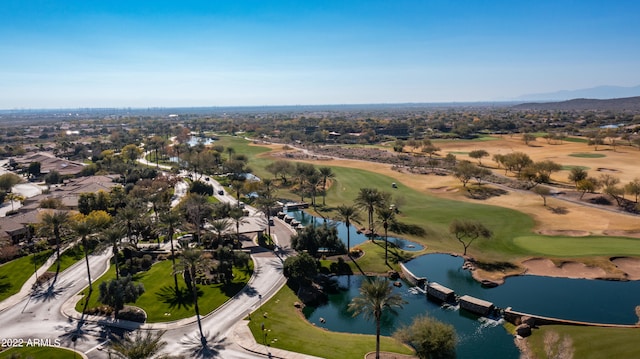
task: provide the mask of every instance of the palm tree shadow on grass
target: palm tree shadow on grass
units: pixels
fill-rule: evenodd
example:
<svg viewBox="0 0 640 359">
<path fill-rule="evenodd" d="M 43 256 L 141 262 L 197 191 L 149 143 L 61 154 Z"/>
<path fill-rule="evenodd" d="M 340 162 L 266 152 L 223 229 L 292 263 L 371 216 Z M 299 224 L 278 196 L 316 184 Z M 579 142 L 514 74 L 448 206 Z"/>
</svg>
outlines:
<svg viewBox="0 0 640 359">
<path fill-rule="evenodd" d="M 175 287 L 171 286 L 164 286 L 156 294 L 157 298 L 163 303 L 168 304 L 170 309 L 178 309 L 182 308 L 189 309 L 193 306 L 193 294 L 187 288 L 181 287 L 176 291 Z M 203 295 L 202 291 L 198 289 L 198 295 L 199 297 Z"/>
<path fill-rule="evenodd" d="M 11 289 L 13 287 L 12 286 L 7 275 L 4 275 L 0 276 L 0 294 L 2 294 Z"/>
</svg>

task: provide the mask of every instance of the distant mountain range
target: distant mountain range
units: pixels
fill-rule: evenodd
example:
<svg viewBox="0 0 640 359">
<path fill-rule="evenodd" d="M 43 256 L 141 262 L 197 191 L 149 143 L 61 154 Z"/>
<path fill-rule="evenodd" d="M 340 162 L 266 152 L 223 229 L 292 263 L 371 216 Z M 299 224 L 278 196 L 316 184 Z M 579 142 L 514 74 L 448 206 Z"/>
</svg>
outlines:
<svg viewBox="0 0 640 359">
<path fill-rule="evenodd" d="M 574 90 L 564 90 L 555 92 L 547 93 L 529 94 L 520 96 L 514 99 L 517 101 L 537 102 L 544 101 L 564 101 L 574 99 L 613 99 L 640 96 L 640 85 L 633 87 L 609 86 L 600 86 L 591 88 Z"/>
<path fill-rule="evenodd" d="M 554 102 L 539 102 L 525 103 L 514 106 L 511 108 L 523 110 L 524 109 L 537 110 L 586 111 L 631 111 L 636 112 L 640 111 L 640 96 L 630 97 L 610 99 L 593 99 L 579 98 L 566 101 Z"/>
</svg>

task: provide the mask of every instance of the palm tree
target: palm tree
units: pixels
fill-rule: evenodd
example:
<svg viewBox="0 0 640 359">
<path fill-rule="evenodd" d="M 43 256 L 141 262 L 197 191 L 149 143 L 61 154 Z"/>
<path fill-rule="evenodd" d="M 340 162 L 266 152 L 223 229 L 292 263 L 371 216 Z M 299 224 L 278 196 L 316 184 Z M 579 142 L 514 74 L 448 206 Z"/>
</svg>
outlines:
<svg viewBox="0 0 640 359">
<path fill-rule="evenodd" d="M 321 167 L 319 168 L 319 172 L 323 178 L 322 182 L 323 194 L 323 205 L 326 205 L 325 201 L 326 195 L 326 189 L 327 179 L 329 178 L 333 178 L 335 177 L 335 173 L 333 173 L 332 168 L 328 167 Z"/>
<path fill-rule="evenodd" d="M 262 187 L 259 192 L 260 198 L 259 196 L 258 202 L 261 211 L 265 214 L 267 221 L 267 226 L 269 238 L 271 238 L 271 229 L 270 220 L 272 208 L 275 206 L 277 201 L 274 197 L 274 192 L 276 192 L 272 188 L 273 181 L 267 178 L 262 180 Z"/>
<path fill-rule="evenodd" d="M 352 312 L 354 317 L 361 314 L 367 319 L 373 318 L 376 323 L 376 359 L 380 359 L 380 325 L 383 312 L 388 311 L 395 314 L 395 308 L 401 308 L 405 302 L 400 295 L 393 293 L 393 288 L 385 278 L 379 277 L 372 280 L 365 280 L 360 288 L 360 295 L 352 299 L 348 306 L 348 310 Z"/>
<path fill-rule="evenodd" d="M 126 228 L 127 233 L 127 239 L 129 243 L 133 243 L 132 238 L 132 231 L 134 224 L 139 218 L 141 213 L 141 209 L 131 203 L 129 203 L 123 208 L 118 211 L 116 217 L 118 222 Z"/>
<path fill-rule="evenodd" d="M 70 220 L 69 213 L 65 211 L 60 211 L 55 210 L 51 211 L 47 211 L 42 213 L 40 220 L 41 225 L 40 229 L 45 235 L 49 234 L 53 234 L 56 242 L 56 262 L 57 260 L 56 277 L 60 270 L 60 257 L 61 235 L 61 230 L 65 228 Z"/>
<path fill-rule="evenodd" d="M 309 178 L 315 173 L 317 172 L 316 168 L 311 164 L 301 163 L 299 161 L 296 165 L 294 172 L 294 176 L 299 182 L 299 188 L 301 196 L 301 203 L 304 199 L 305 190 L 304 192 L 305 185 L 305 181 Z"/>
<path fill-rule="evenodd" d="M 89 251 L 88 247 L 87 238 L 89 236 L 95 232 L 96 228 L 91 221 L 89 221 L 85 218 L 77 221 L 72 222 L 71 227 L 75 234 L 81 237 L 81 240 L 84 251 L 89 285 L 89 294 L 90 296 L 93 290 L 92 286 L 92 282 L 90 269 L 88 255 L 89 257 Z"/>
<path fill-rule="evenodd" d="M 119 248 L 121 240 L 125 233 L 122 227 L 118 225 L 113 225 L 102 232 L 100 236 L 101 242 L 101 247 L 111 247 L 114 257 L 114 262 L 116 273 L 116 279 L 119 279 L 119 267 L 118 258 Z"/>
<path fill-rule="evenodd" d="M 170 242 L 172 265 L 175 272 L 176 265 L 175 256 L 176 258 L 174 246 L 173 239 L 176 227 L 181 221 L 181 217 L 179 213 L 171 210 L 166 210 L 168 211 L 163 212 L 160 218 L 163 225 L 167 230 L 167 234 L 166 239 Z M 178 284 L 177 275 L 178 274 L 174 273 L 174 278 L 175 290 L 177 294 L 179 290 Z"/>
<path fill-rule="evenodd" d="M 217 219 L 212 222 L 211 223 L 211 227 L 216 234 L 217 234 L 217 238 L 219 243 L 222 243 L 222 234 L 223 234 L 230 228 L 232 224 L 230 220 L 225 218 L 226 219 Z"/>
<path fill-rule="evenodd" d="M 384 196 L 377 189 L 373 188 L 361 188 L 358 195 L 354 201 L 355 205 L 361 208 L 366 210 L 368 214 L 368 223 L 370 235 L 374 235 L 374 213 L 375 209 L 382 206 L 384 201 Z"/>
<path fill-rule="evenodd" d="M 234 148 L 230 147 L 228 147 L 224 150 L 228 153 L 228 160 L 231 160 L 232 156 L 235 152 Z"/>
<path fill-rule="evenodd" d="M 237 202 L 237 206 L 240 207 L 240 197 L 244 192 L 245 187 L 245 183 L 244 181 L 236 180 L 232 180 L 231 182 L 231 186 L 234 191 L 236 195 Z"/>
<path fill-rule="evenodd" d="M 207 215 L 206 212 L 210 210 L 211 206 L 205 197 L 199 194 L 191 193 L 186 199 L 186 210 L 187 214 L 195 228 L 198 245 L 201 243 L 201 226 L 203 218 Z"/>
<path fill-rule="evenodd" d="M 236 226 L 237 242 L 238 246 L 240 243 L 240 235 L 239 228 L 241 224 L 243 224 L 247 223 L 247 220 L 243 218 L 244 216 L 243 210 L 239 208 L 233 208 L 230 212 L 229 214 L 230 218 L 234 221 Z"/>
<path fill-rule="evenodd" d="M 168 343 L 160 339 L 164 335 L 165 331 L 159 331 L 155 334 L 148 330 L 143 336 L 143 330 L 137 330 L 133 336 L 129 333 L 125 334 L 122 339 L 113 341 L 111 347 L 116 353 L 120 357 L 128 359 L 142 359 L 153 358 Z"/>
<path fill-rule="evenodd" d="M 360 223 L 361 218 L 359 213 L 357 207 L 350 205 L 341 205 L 337 207 L 338 214 L 336 219 L 340 221 L 344 222 L 347 230 L 347 252 L 350 256 L 350 230 L 351 222 Z"/>
<path fill-rule="evenodd" d="M 209 259 L 204 257 L 202 250 L 186 248 L 182 253 L 181 260 L 176 269 L 175 268 L 176 273 L 183 273 L 185 281 L 192 292 L 194 304 L 194 308 L 200 333 L 202 345 L 206 345 L 206 337 L 203 332 L 198 303 L 198 292 L 196 280 L 197 272 L 210 267 Z"/>
<path fill-rule="evenodd" d="M 377 209 L 377 214 L 378 218 L 382 224 L 384 229 L 385 253 L 385 264 L 388 264 L 388 230 L 389 224 L 395 222 L 395 212 L 393 208 L 382 207 Z"/>
<path fill-rule="evenodd" d="M 308 183 L 311 197 L 311 199 L 314 210 L 317 214 L 316 203 L 316 198 L 318 186 L 322 184 L 323 183 L 323 179 L 320 173 L 316 171 L 307 178 Z"/>
</svg>

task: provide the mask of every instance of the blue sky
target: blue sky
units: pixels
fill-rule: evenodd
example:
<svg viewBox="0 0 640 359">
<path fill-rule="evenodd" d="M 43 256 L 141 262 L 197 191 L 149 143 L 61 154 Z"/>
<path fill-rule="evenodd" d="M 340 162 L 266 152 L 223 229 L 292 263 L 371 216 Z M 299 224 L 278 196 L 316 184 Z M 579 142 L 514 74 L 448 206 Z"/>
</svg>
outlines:
<svg viewBox="0 0 640 359">
<path fill-rule="evenodd" d="M 525 94 L 585 88 L 603 85 L 640 86 L 640 2 L 631 0 L 601 1 L 577 0 L 498 1 L 430 0 L 240 1 L 191 0 L 173 1 L 2 0 L 0 7 L 0 109 L 36 108 L 221 106 L 479 101 L 509 99 Z"/>
</svg>

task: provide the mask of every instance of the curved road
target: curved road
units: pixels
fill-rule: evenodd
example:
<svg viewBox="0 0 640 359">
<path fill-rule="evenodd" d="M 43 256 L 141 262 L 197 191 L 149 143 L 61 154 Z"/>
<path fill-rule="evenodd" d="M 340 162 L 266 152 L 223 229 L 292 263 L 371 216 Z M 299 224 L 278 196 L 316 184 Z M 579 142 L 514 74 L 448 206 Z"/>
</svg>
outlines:
<svg viewBox="0 0 640 359">
<path fill-rule="evenodd" d="M 120 326 L 135 329 L 134 323 L 112 323 L 104 320 L 94 321 L 91 317 L 73 319 L 62 313 L 73 313 L 73 304 L 77 299 L 77 294 L 88 285 L 85 261 L 80 261 L 60 274 L 55 282 L 46 284 L 38 291 L 31 291 L 29 281 L 19 294 L 3 302 L 4 306 L 0 306 L 0 323 L 5 324 L 0 327 L 0 345 L 52 345 L 73 348 L 91 358 L 108 358 L 109 354 L 105 348 L 105 340 L 111 332 L 121 332 Z M 255 264 L 253 276 L 245 288 L 222 306 L 202 319 L 203 330 L 208 336 L 208 346 L 203 349 L 199 342 L 199 331 L 194 317 L 174 322 L 142 325 L 142 329 L 161 329 L 166 331 L 162 339 L 167 342 L 164 352 L 168 354 L 182 354 L 189 357 L 252 358 L 264 358 L 268 352 L 250 352 L 241 348 L 231 340 L 230 331 L 235 324 L 257 308 L 279 290 L 286 281 L 282 273 L 282 263 L 285 259 L 280 255 L 257 246 L 250 242 L 244 242 L 243 247 L 251 251 Z M 293 230 L 282 221 L 275 219 L 272 231 L 282 249 L 279 253 L 286 253 Z M 110 250 L 102 254 L 90 256 L 90 263 L 92 278 L 96 279 L 107 270 L 110 257 Z M 217 197 L 224 201 L 236 201 L 233 197 L 225 194 Z M 247 207 L 253 215 L 258 215 L 254 209 Z M 45 267 L 38 270 L 41 274 Z"/>
</svg>

